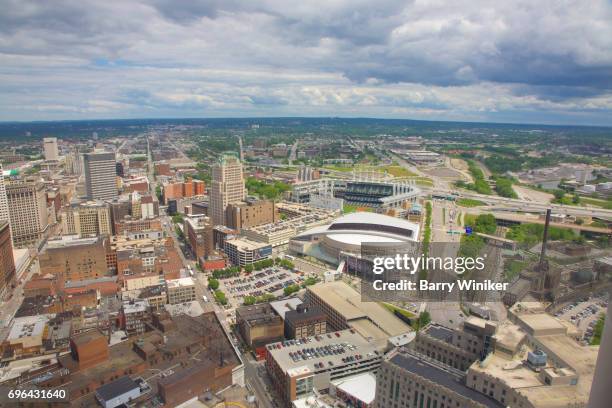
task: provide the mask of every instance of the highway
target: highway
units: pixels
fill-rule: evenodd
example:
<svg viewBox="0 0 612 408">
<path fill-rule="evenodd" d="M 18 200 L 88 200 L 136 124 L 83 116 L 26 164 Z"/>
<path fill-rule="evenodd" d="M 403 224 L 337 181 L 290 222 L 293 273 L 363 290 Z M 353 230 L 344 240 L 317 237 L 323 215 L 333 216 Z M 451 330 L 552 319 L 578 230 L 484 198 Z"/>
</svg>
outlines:
<svg viewBox="0 0 612 408">
<path fill-rule="evenodd" d="M 486 195 L 470 192 L 446 189 L 434 188 L 429 191 L 433 194 L 449 195 L 454 194 L 462 198 L 476 199 L 490 205 L 500 205 L 511 210 L 529 212 L 540 212 L 544 213 L 550 207 L 554 213 L 577 216 L 588 216 L 600 218 L 608 220 L 612 220 L 612 210 L 598 208 L 570 206 L 566 205 L 547 203 L 540 203 L 536 202 L 490 195 Z"/>
</svg>

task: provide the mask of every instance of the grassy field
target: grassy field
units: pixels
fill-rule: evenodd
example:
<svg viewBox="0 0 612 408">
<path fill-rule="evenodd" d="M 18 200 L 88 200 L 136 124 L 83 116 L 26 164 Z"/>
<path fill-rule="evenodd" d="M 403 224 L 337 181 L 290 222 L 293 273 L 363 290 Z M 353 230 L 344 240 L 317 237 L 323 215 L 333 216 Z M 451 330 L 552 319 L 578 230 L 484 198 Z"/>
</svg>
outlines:
<svg viewBox="0 0 612 408">
<path fill-rule="evenodd" d="M 472 199 L 466 198 L 460 198 L 457 202 L 458 205 L 464 207 L 474 207 L 487 205 L 485 203 L 479 200 Z"/>
<path fill-rule="evenodd" d="M 415 177 L 416 184 L 420 186 L 429 186 L 429 187 L 433 186 L 433 181 L 430 179 L 426 177 L 417 177 L 416 179 Z"/>
<path fill-rule="evenodd" d="M 360 207 L 348 204 L 344 204 L 343 207 L 343 213 L 346 214 L 356 212 L 372 212 L 373 210 L 372 208 L 366 207 Z"/>
<path fill-rule="evenodd" d="M 408 177 L 414 177 L 418 175 L 398 165 L 377 166 L 365 165 L 348 166 L 336 165 L 325 165 L 323 166 L 325 169 L 332 170 L 341 172 L 360 171 L 374 171 L 382 173 L 387 173 L 397 178 Z"/>
<path fill-rule="evenodd" d="M 581 197 L 579 201 L 583 204 L 587 204 L 589 205 L 607 209 L 612 209 L 612 201 L 609 201 L 600 199 L 596 199 L 588 197 Z"/>
<path fill-rule="evenodd" d="M 379 167 L 380 171 L 385 171 L 391 175 L 395 177 L 411 177 L 416 176 L 416 174 L 412 172 L 411 172 L 403 167 L 399 166 L 389 165 L 391 166 L 387 166 Z"/>
</svg>

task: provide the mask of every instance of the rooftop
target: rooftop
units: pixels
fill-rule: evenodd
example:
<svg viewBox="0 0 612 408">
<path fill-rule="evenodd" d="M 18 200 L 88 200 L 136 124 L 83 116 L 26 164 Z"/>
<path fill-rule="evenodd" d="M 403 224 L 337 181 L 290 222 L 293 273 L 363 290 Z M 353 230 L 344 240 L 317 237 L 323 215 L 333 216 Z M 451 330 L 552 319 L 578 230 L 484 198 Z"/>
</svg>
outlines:
<svg viewBox="0 0 612 408">
<path fill-rule="evenodd" d="M 171 280 L 167 280 L 166 283 L 168 288 L 175 288 L 182 287 L 195 286 L 195 283 L 192 277 L 186 277 L 184 278 L 175 279 Z"/>
<path fill-rule="evenodd" d="M 355 376 L 333 381 L 332 383 L 339 389 L 367 404 L 374 402 L 376 387 L 376 376 L 370 372 L 366 372 Z"/>
<path fill-rule="evenodd" d="M 149 305 L 147 299 L 140 299 L 136 300 L 124 301 L 122 307 L 125 314 L 140 313 L 145 312 Z"/>
<path fill-rule="evenodd" d="M 427 327 L 423 329 L 423 333 L 428 335 L 439 340 L 446 342 L 451 342 L 453 334 L 453 330 L 444 326 L 434 323 L 430 323 Z"/>
<path fill-rule="evenodd" d="M 271 245 L 266 243 L 257 242 L 244 238 L 235 238 L 227 241 L 226 240 L 226 244 L 231 244 L 237 247 L 238 250 L 247 251 L 253 250 L 257 250 Z"/>
<path fill-rule="evenodd" d="M 139 385 L 133 380 L 128 376 L 124 376 L 110 383 L 104 385 L 100 387 L 96 390 L 96 394 L 104 401 L 108 401 L 127 392 L 139 387 Z"/>
<path fill-rule="evenodd" d="M 337 332 L 333 332 L 300 340 L 289 340 L 270 344 L 266 346 L 269 353 L 284 371 L 291 375 L 297 375 L 310 372 L 314 373 L 320 370 L 325 370 L 331 367 L 341 367 L 345 365 L 352 364 L 360 360 L 376 359 L 383 356 L 387 341 L 373 340 L 368 340 L 354 330 L 349 329 Z"/>
<path fill-rule="evenodd" d="M 341 281 L 335 281 L 308 287 L 308 291 L 310 291 L 329 305 L 345 318 L 350 326 L 355 325 L 356 329 L 362 331 L 363 336 L 369 336 L 378 337 L 383 333 L 385 338 L 402 334 L 413 330 L 407 324 L 400 320 L 379 304 L 374 302 L 363 302 L 360 294 L 347 284 Z M 373 330 L 369 335 L 366 330 Z M 365 323 L 366 319 L 369 323 Z"/>
<path fill-rule="evenodd" d="M 288 299 L 270 302 L 270 305 L 279 316 L 284 319 L 286 312 L 296 309 L 298 305 L 302 304 L 302 300 L 296 297 Z"/>
<path fill-rule="evenodd" d="M 444 369 L 441 365 L 435 364 L 421 356 L 405 352 L 400 352 L 393 355 L 390 359 L 391 363 L 430 381 L 446 388 L 464 397 L 482 404 L 487 407 L 495 408 L 497 407 L 502 408 L 501 404 L 494 400 L 466 386 L 462 377 L 459 376 L 450 370 Z"/>
<path fill-rule="evenodd" d="M 100 239 L 100 237 L 90 237 L 82 238 L 78 235 L 65 235 L 60 237 L 48 240 L 46 246 L 45 244 L 45 249 L 59 249 L 69 247 L 88 245 L 92 245 L 97 243 Z"/>
</svg>

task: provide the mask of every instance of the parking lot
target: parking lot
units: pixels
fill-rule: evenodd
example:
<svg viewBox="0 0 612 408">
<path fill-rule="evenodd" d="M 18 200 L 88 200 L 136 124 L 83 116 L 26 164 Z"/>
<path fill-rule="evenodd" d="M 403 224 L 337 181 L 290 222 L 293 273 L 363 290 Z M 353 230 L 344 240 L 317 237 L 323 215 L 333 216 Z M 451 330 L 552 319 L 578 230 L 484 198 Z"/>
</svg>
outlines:
<svg viewBox="0 0 612 408">
<path fill-rule="evenodd" d="M 304 279 L 302 275 L 281 267 L 273 267 L 254 272 L 249 275 L 242 275 L 237 277 L 220 280 L 220 288 L 226 295 L 230 303 L 234 306 L 242 305 L 244 297 L 249 296 L 261 296 L 265 294 L 270 294 L 276 296 L 283 296 L 285 287 L 295 284 L 300 284 Z"/>
<path fill-rule="evenodd" d="M 609 300 L 608 294 L 601 294 L 569 304 L 555 314 L 555 316 L 572 323 L 582 330 L 585 342 L 590 342 L 593 334 L 593 329 L 597 321 L 602 313 L 605 313 Z"/>
</svg>

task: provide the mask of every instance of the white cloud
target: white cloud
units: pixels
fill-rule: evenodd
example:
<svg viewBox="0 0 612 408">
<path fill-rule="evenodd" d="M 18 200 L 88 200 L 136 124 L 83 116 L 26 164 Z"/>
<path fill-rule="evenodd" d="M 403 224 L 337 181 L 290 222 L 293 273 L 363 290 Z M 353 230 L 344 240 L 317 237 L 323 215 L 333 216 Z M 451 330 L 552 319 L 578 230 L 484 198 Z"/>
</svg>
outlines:
<svg viewBox="0 0 612 408">
<path fill-rule="evenodd" d="M 520 120 L 526 112 L 544 122 L 577 120 L 583 123 L 612 123 L 612 4 L 606 0 L 557 2 L 553 0 L 496 2 L 476 1 L 467 5 L 449 0 L 423 1 L 328 1 L 324 2 L 246 1 L 67 1 L 49 2 L 0 0 L 0 55 L 0 120 L 23 120 L 104 117 L 292 115 L 350 115 L 465 120 Z"/>
</svg>

